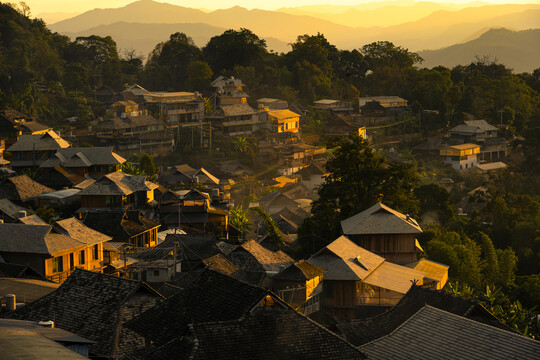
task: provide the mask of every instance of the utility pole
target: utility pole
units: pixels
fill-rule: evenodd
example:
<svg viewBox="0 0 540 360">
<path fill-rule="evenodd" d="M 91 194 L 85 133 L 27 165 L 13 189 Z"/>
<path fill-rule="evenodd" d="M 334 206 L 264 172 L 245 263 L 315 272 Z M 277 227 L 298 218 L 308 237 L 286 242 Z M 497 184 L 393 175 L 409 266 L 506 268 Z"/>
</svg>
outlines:
<svg viewBox="0 0 540 360">
<path fill-rule="evenodd" d="M 209 150 L 212 150 L 212 125 L 210 120 L 209 123 Z"/>
</svg>

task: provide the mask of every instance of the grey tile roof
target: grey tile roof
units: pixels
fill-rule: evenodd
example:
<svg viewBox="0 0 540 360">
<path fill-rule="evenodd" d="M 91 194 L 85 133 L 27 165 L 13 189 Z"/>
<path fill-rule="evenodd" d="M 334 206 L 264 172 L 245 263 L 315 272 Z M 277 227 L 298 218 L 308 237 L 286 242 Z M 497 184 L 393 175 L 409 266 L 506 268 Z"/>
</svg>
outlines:
<svg viewBox="0 0 540 360">
<path fill-rule="evenodd" d="M 35 181 L 26 175 L 20 175 L 7 178 L 4 182 L 0 184 L 0 198 L 6 198 L 13 201 L 23 202 L 33 197 L 46 193 L 53 192 L 54 190 Z"/>
<path fill-rule="evenodd" d="M 44 276 L 40 274 L 30 266 L 28 265 L 10 263 L 0 262 L 0 277 L 24 278 L 31 279 L 48 280 Z"/>
<path fill-rule="evenodd" d="M 111 237 L 95 230 L 85 225 L 80 221 L 73 217 L 58 221 L 54 225 L 55 229 L 62 233 L 88 245 L 91 245 L 111 240 Z"/>
<path fill-rule="evenodd" d="M 376 204 L 365 210 L 341 222 L 342 229 L 344 234 L 349 235 L 380 234 L 414 234 L 421 233 L 422 229 L 415 220 L 380 203 Z"/>
<path fill-rule="evenodd" d="M 48 320 L 54 320 L 57 327 L 97 342 L 89 346 L 90 353 L 95 356 L 114 358 L 123 354 L 127 346 L 133 350 L 144 345 L 144 341 L 137 335 L 122 327 L 123 323 L 151 307 L 164 298 L 144 283 L 113 276 L 77 269 L 57 290 L 5 316 L 10 318 L 37 321 Z"/>
<path fill-rule="evenodd" d="M 327 271 L 302 260 L 291 265 L 273 277 L 274 280 L 295 281 L 304 281 L 311 280 L 317 276 L 321 276 Z"/>
<path fill-rule="evenodd" d="M 499 129 L 490 124 L 485 120 L 466 120 L 468 121 L 464 121 L 464 124 L 468 126 L 475 127 L 483 131 L 495 131 Z"/>
<path fill-rule="evenodd" d="M 160 224 L 143 216 L 139 211 L 108 211 L 106 212 L 91 212 L 85 213 L 82 222 L 87 226 L 101 233 L 114 238 L 128 238 L 139 234 L 150 229 L 160 226 Z"/>
<path fill-rule="evenodd" d="M 51 233 L 52 226 L 48 225 L 3 224 L 0 224 L 0 252 L 21 253 L 44 254 L 51 254 L 70 249 L 74 249 L 86 245 L 81 242 L 64 235 Z"/>
<path fill-rule="evenodd" d="M 117 171 L 109 174 L 104 175 L 91 185 L 83 189 L 80 193 L 81 196 L 92 195 L 127 195 L 139 191 L 148 191 L 153 190 L 159 187 L 158 185 L 146 180 L 148 176 L 142 175 L 133 175 L 124 173 L 121 171 Z"/>
<path fill-rule="evenodd" d="M 26 211 L 28 210 L 15 204 L 8 199 L 6 198 L 0 198 L 0 212 L 5 214 L 11 218 L 16 219 L 18 215 L 19 211 Z"/>
<path fill-rule="evenodd" d="M 43 163 L 39 168 L 53 168 L 59 165 L 66 167 L 76 167 L 81 166 L 88 167 L 92 165 L 116 165 L 124 163 L 126 160 L 114 152 L 112 147 L 79 147 L 75 148 L 71 148 L 61 149 L 52 157 Z"/>
<path fill-rule="evenodd" d="M 69 143 L 60 137 L 57 133 L 50 129 L 46 134 L 32 135 L 29 134 L 20 136 L 18 141 L 10 147 L 7 151 L 11 152 L 18 151 L 31 151 L 35 150 L 38 151 L 55 150 L 68 147 L 71 145 Z"/>
<path fill-rule="evenodd" d="M 405 360 L 414 359 L 490 359 L 534 359 L 540 356 L 540 342 L 523 336 L 481 323 L 426 305 L 390 334 L 362 346 L 362 350 L 367 353 L 370 359 L 401 359 Z"/>
<path fill-rule="evenodd" d="M 270 360 L 277 359 L 289 360 L 306 359 L 344 360 L 365 359 L 366 355 L 352 345 L 333 333 L 304 316 L 289 308 L 271 307 L 263 307 L 239 320 L 204 323 L 195 323 L 189 327 L 194 338 L 194 345 L 190 357 L 197 360 L 246 359 Z M 148 355 L 148 359 L 164 359 L 174 355 L 174 350 L 178 349 L 178 344 L 172 343 Z"/>
<path fill-rule="evenodd" d="M 214 271 L 207 269 L 195 280 L 182 291 L 127 323 L 127 327 L 143 336 L 147 339 L 159 344 L 164 344 L 176 338 L 184 335 L 188 328 L 189 324 L 203 322 L 239 319 L 250 311 L 263 299 L 270 294 L 268 291 Z"/>
<path fill-rule="evenodd" d="M 412 316 L 426 304 L 452 313 L 460 316 L 464 316 L 472 320 L 506 330 L 510 330 L 504 325 L 476 301 L 454 296 L 443 291 L 439 291 L 413 285 L 409 291 L 405 294 L 396 306 L 389 311 L 379 315 L 369 318 L 352 320 L 340 322 L 337 326 L 337 332 L 353 344 L 358 346 L 377 339 L 390 333 Z"/>
<path fill-rule="evenodd" d="M 129 116 L 125 118 L 116 118 L 108 119 L 103 122 L 98 124 L 97 128 L 102 130 L 111 130 L 109 131 L 124 129 L 128 129 L 140 127 L 151 126 L 163 126 L 163 122 L 150 115 L 145 115 L 141 116 Z"/>
</svg>

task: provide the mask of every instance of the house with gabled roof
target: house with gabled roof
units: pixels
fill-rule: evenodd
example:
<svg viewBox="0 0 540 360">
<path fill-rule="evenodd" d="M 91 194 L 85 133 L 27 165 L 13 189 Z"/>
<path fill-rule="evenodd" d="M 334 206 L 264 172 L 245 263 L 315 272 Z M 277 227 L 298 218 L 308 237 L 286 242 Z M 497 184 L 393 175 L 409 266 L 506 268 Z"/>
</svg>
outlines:
<svg viewBox="0 0 540 360">
<path fill-rule="evenodd" d="M 89 355 L 94 358 L 107 359 L 116 359 L 145 346 L 144 339 L 136 333 L 124 327 L 125 323 L 163 300 L 164 298 L 148 285 L 142 282 L 127 279 L 78 269 L 55 291 L 13 312 L 6 314 L 6 318 L 40 321 L 53 319 L 56 327 L 72 332 L 95 342 L 89 346 Z"/>
<path fill-rule="evenodd" d="M 242 269 L 272 276 L 276 274 L 283 269 L 294 263 L 294 259 L 289 256 L 280 250 L 276 251 L 275 252 L 267 249 L 254 240 L 250 240 L 238 246 L 231 252 L 227 256 L 232 263 Z"/>
<path fill-rule="evenodd" d="M 476 143 L 480 141 L 491 138 L 496 138 L 497 136 L 498 129 L 484 120 L 468 120 L 457 126 L 449 130 L 448 133 L 451 139 L 453 139 L 462 144 L 467 143 Z"/>
<path fill-rule="evenodd" d="M 64 168 L 60 165 L 50 168 L 40 168 L 36 181 L 44 185 L 57 190 L 74 187 L 80 184 L 86 180 L 85 178 L 69 171 Z"/>
<path fill-rule="evenodd" d="M 148 181 L 146 175 L 133 175 L 124 173 L 120 171 L 101 176 L 97 181 L 82 190 L 79 194 L 81 197 L 81 205 L 82 209 L 101 209 L 105 208 L 126 209 L 135 209 L 142 208 L 154 199 L 154 190 L 160 186 L 152 182 Z"/>
<path fill-rule="evenodd" d="M 304 260 L 300 260 L 281 271 L 272 278 L 273 282 L 273 289 L 281 298 L 298 311 L 306 315 L 319 311 L 321 307 L 322 283 L 322 279 L 326 270 L 313 265 Z"/>
<path fill-rule="evenodd" d="M 121 165 L 127 160 L 114 152 L 112 147 L 70 147 L 72 148 L 61 149 L 57 151 L 55 155 L 40 165 L 40 170 L 55 168 L 60 166 L 69 172 L 83 177 L 101 175 L 107 174 L 121 170 Z"/>
<path fill-rule="evenodd" d="M 292 209 L 293 211 L 299 208 L 299 204 L 292 199 L 288 196 L 278 191 L 275 191 L 267 195 L 266 195 L 258 200 L 259 207 L 271 215 L 273 215 L 281 211 L 286 208 Z"/>
<path fill-rule="evenodd" d="M 279 110 L 265 110 L 261 113 L 263 116 L 263 121 L 264 121 L 262 126 L 268 129 L 274 133 L 282 133 L 286 132 L 293 133 L 298 133 L 300 128 L 300 115 L 288 109 L 283 109 Z"/>
<path fill-rule="evenodd" d="M 269 291 L 211 270 L 205 269 L 202 274 L 182 291 L 143 313 L 126 324 L 127 328 L 144 337 L 146 341 L 159 346 L 184 335 L 189 328 L 189 324 L 213 321 L 222 321 L 238 319 L 251 312 L 264 311 L 266 307 L 273 306 L 287 308 L 287 305 L 274 294 Z"/>
<path fill-rule="evenodd" d="M 417 260 L 418 253 L 424 251 L 415 237 L 423 232 L 417 221 L 409 216 L 392 209 L 381 203 L 376 204 L 365 210 L 353 216 L 342 221 L 341 225 L 343 232 L 347 237 L 358 245 L 367 250 L 381 256 L 388 261 L 400 264 L 406 264 Z"/>
<path fill-rule="evenodd" d="M 307 262 L 326 271 L 323 278 L 323 308 L 334 313 L 336 317 L 348 318 L 355 317 L 359 307 L 371 306 L 376 307 L 386 307 L 395 305 L 409 289 L 413 282 L 422 284 L 425 274 L 416 270 L 389 262 L 383 258 L 357 245 L 345 236 L 341 236 L 309 258 Z"/>
<path fill-rule="evenodd" d="M 0 184 L 0 198 L 5 198 L 17 204 L 20 204 L 31 201 L 36 196 L 48 193 L 55 191 L 54 190 L 39 183 L 33 180 L 25 174 L 23 175 L 9 177 Z"/>
<path fill-rule="evenodd" d="M 226 136 L 231 136 L 248 135 L 252 134 L 260 128 L 260 122 L 257 111 L 246 103 L 239 103 L 241 104 L 225 105 L 221 105 L 205 117 L 210 120 L 213 126 L 214 126 Z"/>
<path fill-rule="evenodd" d="M 114 210 L 112 211 L 94 211 L 79 214 L 83 223 L 87 226 L 101 233 L 111 237 L 114 242 L 128 243 L 136 247 L 151 247 L 157 245 L 157 236 L 158 228 L 161 226 L 159 222 L 149 219 L 143 216 L 140 211 L 132 210 L 133 211 Z"/>
<path fill-rule="evenodd" d="M 246 359 L 281 359 L 285 360 L 308 359 L 343 360 L 357 360 L 366 359 L 366 355 L 361 351 L 340 337 L 301 314 L 289 308 L 270 307 L 259 311 L 250 313 L 238 320 L 218 321 L 191 324 L 186 336 L 179 337 L 147 354 L 145 358 L 150 359 L 167 359 L 175 357 L 178 353 L 184 353 L 187 358 L 205 360 Z"/>
<path fill-rule="evenodd" d="M 13 169 L 37 168 L 48 159 L 54 155 L 59 149 L 67 148 L 71 145 L 59 136 L 56 132 L 50 130 L 44 134 L 32 135 L 21 135 L 16 143 L 15 143 L 6 150 L 12 153 L 11 165 Z"/>
<path fill-rule="evenodd" d="M 540 342 L 517 333 L 507 331 L 471 320 L 431 306 L 425 305 L 400 326 L 388 335 L 372 341 L 359 347 L 371 358 L 402 359 L 409 359 L 413 358 L 424 359 L 529 359 L 537 358 L 540 353 Z M 416 344 L 429 344 L 429 346 L 420 346 Z"/>
<path fill-rule="evenodd" d="M 441 290 L 434 290 L 423 286 L 413 285 L 410 289 L 393 308 L 376 316 L 349 320 L 340 322 L 335 326 L 334 331 L 355 345 L 359 346 L 380 338 L 389 334 L 404 323 L 425 305 L 431 306 L 456 315 L 465 317 L 471 320 L 508 331 L 510 328 L 503 324 L 492 314 L 487 310 L 476 300 L 453 295 Z"/>
<path fill-rule="evenodd" d="M 7 198 L 0 198 L 0 217 L 3 222 L 11 222 L 9 223 L 15 222 L 21 216 L 21 212 L 24 212 L 26 214 L 27 209 L 22 207 L 15 204 Z"/>
<path fill-rule="evenodd" d="M 100 271 L 101 267 L 102 256 L 101 244 L 103 240 L 99 238 L 76 239 L 65 233 L 55 231 L 51 225 L 32 222 L 28 224 L 0 224 L 0 254 L 6 262 L 28 264 L 39 273 L 47 278 L 56 282 L 62 282 L 77 268 Z"/>
</svg>

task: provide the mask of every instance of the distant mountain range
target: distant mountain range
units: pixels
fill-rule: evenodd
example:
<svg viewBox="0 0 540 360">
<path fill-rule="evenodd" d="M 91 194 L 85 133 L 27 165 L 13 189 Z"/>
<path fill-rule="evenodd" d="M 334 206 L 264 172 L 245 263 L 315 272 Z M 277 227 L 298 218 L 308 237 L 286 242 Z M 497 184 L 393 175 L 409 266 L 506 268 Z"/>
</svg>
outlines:
<svg viewBox="0 0 540 360">
<path fill-rule="evenodd" d="M 467 65 L 474 61 L 476 57 L 481 58 L 487 57 L 511 68 L 516 72 L 531 72 L 535 69 L 540 68 L 540 29 L 517 31 L 513 31 L 505 29 L 493 29 L 484 33 L 478 38 L 462 44 L 458 44 L 439 50 L 431 50 L 420 52 L 419 53 L 425 60 L 422 66 L 429 68 L 440 65 L 448 67 L 453 67 L 457 65 Z"/>
<path fill-rule="evenodd" d="M 405 2 L 410 9 L 406 11 L 403 2 L 371 3 L 351 7 L 329 6 L 326 16 L 320 14 L 326 8 L 319 6 L 270 11 L 237 7 L 212 11 L 195 9 L 147 0 L 141 0 L 120 8 L 112 9 L 96 9 L 50 25 L 51 30 L 73 37 L 91 35 L 112 36 L 121 48 L 134 49 L 145 56 L 158 43 L 167 39 L 172 32 L 181 31 L 192 37 L 198 46 L 204 46 L 211 37 L 220 34 L 227 29 L 248 28 L 260 37 L 266 39 L 269 49 L 280 52 L 290 51 L 288 44 L 294 42 L 298 35 L 323 33 L 332 44 L 342 49 L 358 48 L 371 42 L 385 40 L 414 51 L 429 49 L 439 49 L 469 40 L 488 29 L 503 27 L 518 30 L 540 28 L 540 4 L 486 5 L 477 1 L 464 8 L 451 4 L 417 3 L 413 1 Z M 413 20 L 411 9 L 420 9 L 418 13 L 430 13 L 420 19 Z M 403 15 L 402 20 L 406 22 L 389 26 L 381 25 L 398 22 L 400 10 Z M 369 26 L 376 17 L 383 19 L 378 26 Z M 350 26 L 356 15 L 362 26 Z M 341 16 L 345 13 L 354 14 L 350 17 Z M 337 23 L 342 18 L 342 23 Z"/>
</svg>

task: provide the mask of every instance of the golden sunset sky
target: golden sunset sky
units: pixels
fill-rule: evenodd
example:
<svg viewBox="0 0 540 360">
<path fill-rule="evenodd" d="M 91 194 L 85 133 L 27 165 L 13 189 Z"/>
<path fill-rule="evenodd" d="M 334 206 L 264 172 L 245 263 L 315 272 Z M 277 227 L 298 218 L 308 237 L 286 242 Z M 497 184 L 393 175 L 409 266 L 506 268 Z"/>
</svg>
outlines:
<svg viewBox="0 0 540 360">
<path fill-rule="evenodd" d="M 308 5 L 326 4 L 339 5 L 355 5 L 370 2 L 377 2 L 366 0 L 270 0 L 207 0 L 203 2 L 199 0 L 161 0 L 157 2 L 168 3 L 181 6 L 196 8 L 202 8 L 212 10 L 229 8 L 237 5 L 243 7 L 250 9 L 254 8 L 272 10 L 284 7 L 292 7 Z M 59 12 L 72 13 L 80 13 L 97 8 L 115 8 L 124 6 L 136 0 L 24 0 L 30 7 L 32 14 Z M 480 0 L 483 2 L 496 4 L 501 3 L 511 4 L 526 3 L 533 4 L 540 3 L 540 0 Z M 430 0 L 430 2 L 449 3 L 469 3 L 475 0 Z M 19 2 L 16 0 L 9 0 L 12 2 Z M 401 1 L 395 1 L 397 5 Z"/>
</svg>

